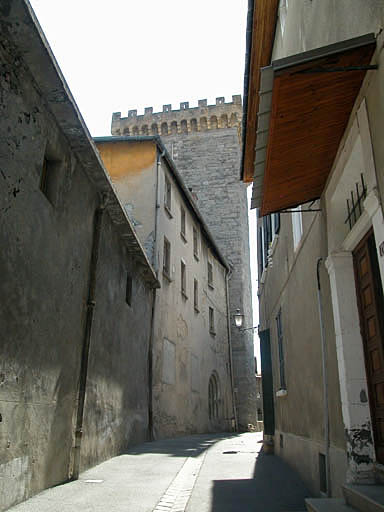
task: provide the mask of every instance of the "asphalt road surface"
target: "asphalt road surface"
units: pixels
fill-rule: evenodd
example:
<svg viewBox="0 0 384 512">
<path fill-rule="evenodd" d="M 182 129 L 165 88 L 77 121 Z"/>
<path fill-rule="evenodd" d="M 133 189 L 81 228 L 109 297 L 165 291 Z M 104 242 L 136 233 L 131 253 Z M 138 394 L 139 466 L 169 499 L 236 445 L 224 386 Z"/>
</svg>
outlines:
<svg viewBox="0 0 384 512">
<path fill-rule="evenodd" d="M 125 454 L 109 460 L 81 474 L 80 480 L 52 488 L 9 510 L 13 512 L 247 512 L 276 512 L 305 511 L 304 498 L 310 496 L 297 474 L 277 456 L 264 454 L 262 450 L 262 433 L 198 435 L 143 444 L 130 450 Z"/>
</svg>

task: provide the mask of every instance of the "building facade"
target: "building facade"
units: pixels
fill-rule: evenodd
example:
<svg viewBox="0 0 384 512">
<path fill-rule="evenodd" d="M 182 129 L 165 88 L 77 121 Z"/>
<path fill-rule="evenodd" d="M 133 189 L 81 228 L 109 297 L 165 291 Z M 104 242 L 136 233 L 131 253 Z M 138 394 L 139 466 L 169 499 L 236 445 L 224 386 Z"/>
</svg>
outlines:
<svg viewBox="0 0 384 512">
<path fill-rule="evenodd" d="M 160 135 L 187 186 L 192 193 L 201 212 L 220 249 L 231 266 L 231 273 L 229 281 L 229 301 L 231 314 L 235 313 L 238 308 L 244 313 L 245 327 L 252 327 L 252 314 L 248 223 L 246 199 L 246 187 L 238 180 L 240 164 L 240 145 L 242 110 L 241 96 L 235 95 L 228 104 L 223 97 L 216 99 L 216 105 L 208 105 L 206 100 L 198 100 L 198 107 L 190 107 L 188 102 L 180 103 L 180 110 L 172 110 L 172 105 L 163 105 L 163 112 L 154 113 L 152 107 L 146 108 L 143 115 L 137 115 L 137 110 L 129 110 L 127 118 L 122 118 L 120 113 L 113 114 L 112 123 L 112 135 Z M 236 404 L 239 429 L 246 430 L 249 424 L 256 425 L 256 393 L 254 359 L 253 335 L 251 330 L 240 331 L 231 321 L 231 333 Z"/>
<path fill-rule="evenodd" d="M 382 197 L 384 170 L 382 135 L 384 119 L 383 84 L 383 46 L 384 4 L 377 1 L 282 1 L 250 3 L 242 177 L 245 182 L 253 181 L 253 207 L 258 207 L 259 288 L 264 406 L 264 418 L 269 442 L 274 441 L 275 451 L 296 468 L 312 491 L 330 496 L 341 496 L 343 485 L 382 482 L 384 381 L 383 308 L 383 230 Z M 343 487 L 347 502 L 353 505 L 354 487 Z"/>
<path fill-rule="evenodd" d="M 0 321 L 2 335 L 0 350 L 0 506 L 2 511 L 44 489 L 77 477 L 79 472 L 121 452 L 131 445 L 148 439 L 149 398 L 148 381 L 148 353 L 150 341 L 153 291 L 159 284 L 143 248 L 111 185 L 110 180 L 81 116 L 28 3 L 20 0 L 0 6 L 1 47 L 0 100 L 0 245 L 1 300 Z M 131 283 L 133 300 L 129 304 L 127 297 L 127 282 Z"/>
<path fill-rule="evenodd" d="M 161 282 L 161 288 L 157 293 L 154 313 L 152 351 L 152 390 L 153 432 L 154 438 L 170 437 L 184 434 L 214 431 L 232 430 L 235 424 L 231 379 L 231 351 L 229 333 L 229 317 L 227 311 L 227 280 L 229 268 L 214 241 L 188 190 L 160 139 L 156 136 L 132 137 L 113 137 L 95 138 L 98 149 L 111 177 L 118 195 L 131 219 Z"/>
</svg>

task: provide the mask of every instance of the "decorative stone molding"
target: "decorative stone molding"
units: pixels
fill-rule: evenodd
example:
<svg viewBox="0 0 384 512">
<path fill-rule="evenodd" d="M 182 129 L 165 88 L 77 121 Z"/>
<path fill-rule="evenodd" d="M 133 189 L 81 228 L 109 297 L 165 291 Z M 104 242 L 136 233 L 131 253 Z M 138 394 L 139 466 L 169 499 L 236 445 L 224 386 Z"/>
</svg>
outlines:
<svg viewBox="0 0 384 512">
<path fill-rule="evenodd" d="M 367 212 L 370 218 L 373 218 L 376 213 L 380 207 L 380 201 L 378 192 L 377 188 L 373 188 L 368 194 L 365 200 L 364 201 L 364 208 Z"/>
</svg>

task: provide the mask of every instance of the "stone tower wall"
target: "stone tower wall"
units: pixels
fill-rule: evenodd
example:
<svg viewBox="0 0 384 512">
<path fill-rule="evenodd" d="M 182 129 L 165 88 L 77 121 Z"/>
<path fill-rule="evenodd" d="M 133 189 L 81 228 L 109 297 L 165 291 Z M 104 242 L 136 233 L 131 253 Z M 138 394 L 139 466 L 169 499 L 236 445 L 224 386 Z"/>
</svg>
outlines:
<svg viewBox="0 0 384 512">
<path fill-rule="evenodd" d="M 172 110 L 171 105 L 164 105 L 162 113 L 153 113 L 153 108 L 146 108 L 144 115 L 137 115 L 137 110 L 130 110 L 127 118 L 121 118 L 121 113 L 113 113 L 112 126 L 112 135 L 136 135 L 161 134 L 163 140 L 186 184 L 197 198 L 197 204 L 223 253 L 233 268 L 229 284 L 230 308 L 231 314 L 239 307 L 245 315 L 244 327 L 252 326 L 251 284 L 246 186 L 239 180 L 240 172 L 240 132 L 242 113 L 241 95 L 232 96 L 232 102 L 225 103 L 224 98 L 216 98 L 216 105 L 207 105 L 207 100 L 199 100 L 198 107 L 190 108 L 188 102 L 180 103 L 180 110 Z M 255 370 L 252 330 L 240 331 L 233 324 L 231 328 L 235 393 L 240 428 L 246 429 L 249 423 L 256 424 L 256 393 Z"/>
</svg>

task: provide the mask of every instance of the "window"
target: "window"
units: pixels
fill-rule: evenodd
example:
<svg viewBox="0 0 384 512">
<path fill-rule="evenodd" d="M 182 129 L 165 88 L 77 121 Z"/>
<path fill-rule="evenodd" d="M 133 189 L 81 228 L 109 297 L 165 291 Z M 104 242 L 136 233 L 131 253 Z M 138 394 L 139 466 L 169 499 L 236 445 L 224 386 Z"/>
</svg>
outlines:
<svg viewBox="0 0 384 512">
<path fill-rule="evenodd" d="M 163 272 L 166 276 L 169 280 L 170 278 L 170 263 L 171 249 L 170 242 L 164 236 L 164 241 L 163 262 Z"/>
<path fill-rule="evenodd" d="M 186 243 L 186 215 L 185 210 L 182 206 L 180 211 L 181 213 L 181 225 L 180 232 L 181 236 Z"/>
<path fill-rule="evenodd" d="M 291 210 L 293 211 L 292 215 L 291 213 L 292 218 L 293 240 L 294 250 L 296 250 L 299 244 L 303 234 L 302 217 L 301 206 L 298 207 Z"/>
<path fill-rule="evenodd" d="M 212 263 L 208 261 L 208 286 L 211 288 L 213 288 L 213 268 Z"/>
<path fill-rule="evenodd" d="M 55 205 L 57 198 L 58 187 L 59 181 L 59 172 L 60 162 L 49 159 L 44 157 L 41 175 L 40 182 L 40 189 L 52 205 Z"/>
<path fill-rule="evenodd" d="M 262 226 L 259 227 L 258 236 L 258 252 L 259 274 L 261 276 L 264 269 L 268 266 L 269 260 L 269 250 L 272 243 L 276 236 L 280 230 L 280 216 L 279 212 L 274 214 L 268 215 L 262 217 Z"/>
<path fill-rule="evenodd" d="M 281 314 L 281 309 L 280 309 L 276 318 L 277 333 L 278 347 L 279 363 L 280 385 L 280 389 L 286 390 L 285 371 L 284 359 L 283 344 L 283 336 Z"/>
<path fill-rule="evenodd" d="M 217 419 L 219 416 L 219 406 L 220 402 L 219 393 L 219 383 L 218 379 L 215 374 L 212 374 L 209 381 L 208 397 L 209 415 L 209 420 Z"/>
<path fill-rule="evenodd" d="M 181 261 L 181 292 L 184 297 L 187 298 L 186 289 L 186 265 L 184 261 L 182 259 Z"/>
<path fill-rule="evenodd" d="M 126 301 L 129 306 L 133 305 L 132 304 L 132 276 L 129 274 L 127 274 L 126 289 Z"/>
<path fill-rule="evenodd" d="M 199 305 L 198 288 L 198 280 L 196 279 L 194 279 L 194 308 L 196 312 L 199 312 Z"/>
<path fill-rule="evenodd" d="M 215 330 L 214 313 L 214 309 L 211 307 L 209 307 L 209 330 L 211 334 L 215 334 Z"/>
<path fill-rule="evenodd" d="M 197 260 L 199 259 L 198 246 L 198 233 L 196 228 L 194 226 L 193 229 L 193 251 L 195 259 Z"/>
<path fill-rule="evenodd" d="M 165 180 L 164 199 L 164 205 L 165 209 L 170 216 L 171 214 L 171 184 L 170 180 L 166 177 L 165 176 Z"/>
</svg>

